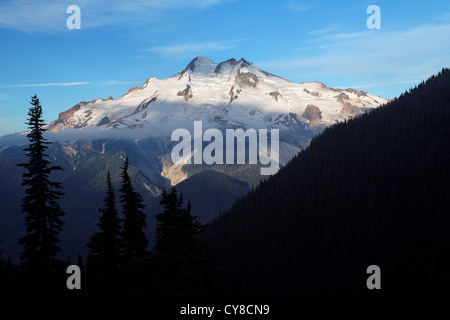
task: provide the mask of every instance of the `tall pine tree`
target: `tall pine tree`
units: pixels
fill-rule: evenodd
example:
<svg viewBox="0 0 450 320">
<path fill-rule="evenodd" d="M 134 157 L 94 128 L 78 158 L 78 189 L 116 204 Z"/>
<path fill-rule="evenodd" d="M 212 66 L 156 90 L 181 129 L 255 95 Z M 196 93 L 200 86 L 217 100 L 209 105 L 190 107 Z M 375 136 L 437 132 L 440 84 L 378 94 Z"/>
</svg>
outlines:
<svg viewBox="0 0 450 320">
<path fill-rule="evenodd" d="M 0 246 L 0 273 L 2 270 L 3 266 L 5 263 L 3 259 L 3 255 L 4 251 Z M 2 243 L 0 240 L 0 245 L 1 247 Z"/>
<path fill-rule="evenodd" d="M 147 226 L 145 219 L 146 219 L 146 215 L 144 211 L 145 207 L 142 197 L 138 192 L 134 191 L 128 171 L 129 165 L 128 157 L 127 156 L 124 165 L 122 168 L 122 187 L 120 190 L 120 200 L 124 217 L 122 237 L 123 237 L 123 256 L 126 263 L 141 257 L 145 254 L 148 244 L 148 240 L 144 230 Z"/>
<path fill-rule="evenodd" d="M 3 294 L 7 292 L 8 284 L 8 282 L 6 272 L 6 264 L 4 260 L 3 259 L 3 249 L 0 248 L 0 282 L 2 285 L 0 288 L 0 294 Z M 2 243 L 0 240 L 0 245 L 1 247 Z"/>
<path fill-rule="evenodd" d="M 30 143 L 24 150 L 29 161 L 18 165 L 27 169 L 23 174 L 22 186 L 26 187 L 25 196 L 22 202 L 22 211 L 25 215 L 26 235 L 17 241 L 24 247 L 20 257 L 28 271 L 37 272 L 42 277 L 49 273 L 53 273 L 58 266 L 57 254 L 60 250 L 59 243 L 59 234 L 62 229 L 63 223 L 61 219 L 64 213 L 58 202 L 63 193 L 61 183 L 50 180 L 50 174 L 54 171 L 63 169 L 59 166 L 52 166 L 46 153 L 49 143 L 43 136 L 45 123 L 42 117 L 43 112 L 39 100 L 36 95 L 31 99 L 27 122 L 29 130 L 27 137 Z"/>
<path fill-rule="evenodd" d="M 178 195 L 174 186 L 169 194 L 164 190 L 162 194 L 162 199 L 160 203 L 165 211 L 156 215 L 158 223 L 156 234 L 156 242 L 154 250 L 153 264 L 156 282 L 156 286 L 155 290 L 160 298 L 183 300 L 194 298 L 205 298 L 209 297 L 212 279 L 212 274 L 210 269 L 211 257 L 204 252 L 204 245 L 199 241 L 197 236 L 204 228 L 190 212 L 192 207 L 189 201 L 186 208 L 182 208 L 183 202 L 183 194 Z"/>
<path fill-rule="evenodd" d="M 102 214 L 99 218 L 98 226 L 100 231 L 92 235 L 87 245 L 90 250 L 88 258 L 88 264 L 89 280 L 93 280 L 93 286 L 104 286 L 108 283 L 114 284 L 114 278 L 117 278 L 119 272 L 121 261 L 121 250 L 122 246 L 121 231 L 121 223 L 116 206 L 116 198 L 109 170 L 106 177 L 107 188 L 107 194 L 104 200 L 104 207 L 98 210 Z"/>
</svg>

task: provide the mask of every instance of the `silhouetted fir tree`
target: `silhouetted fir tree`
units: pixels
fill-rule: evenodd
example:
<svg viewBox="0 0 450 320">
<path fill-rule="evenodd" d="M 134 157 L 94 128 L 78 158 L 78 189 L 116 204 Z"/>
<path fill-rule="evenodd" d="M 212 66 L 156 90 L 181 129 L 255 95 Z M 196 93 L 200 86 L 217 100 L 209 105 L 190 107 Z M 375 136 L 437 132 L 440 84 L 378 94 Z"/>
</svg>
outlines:
<svg viewBox="0 0 450 320">
<path fill-rule="evenodd" d="M 4 273 L 5 269 L 6 263 L 4 260 L 3 256 L 4 252 L 4 250 L 0 248 L 0 275 Z M 0 240 L 0 247 L 2 243 Z"/>
<path fill-rule="evenodd" d="M 83 258 L 80 252 L 78 255 L 77 262 L 77 264 L 80 268 L 83 273 L 85 270 L 85 268 Z"/>
<path fill-rule="evenodd" d="M 51 166 L 46 151 L 50 143 L 43 136 L 45 123 L 42 117 L 43 112 L 39 100 L 36 95 L 31 99 L 27 124 L 30 131 L 26 134 L 30 144 L 25 150 L 29 161 L 18 165 L 27 169 L 23 175 L 22 186 L 26 187 L 25 196 L 22 202 L 22 211 L 25 215 L 26 235 L 19 239 L 18 243 L 24 247 L 20 257 L 27 271 L 36 275 L 34 279 L 48 280 L 47 277 L 60 267 L 60 261 L 55 258 L 60 249 L 59 244 L 59 235 L 63 225 L 61 218 L 64 214 L 58 202 L 63 193 L 61 183 L 52 181 L 48 178 L 52 172 L 58 170 L 64 170 L 59 166 Z"/>
<path fill-rule="evenodd" d="M 4 250 L 0 248 L 0 267 L 4 261 L 3 260 L 3 256 Z M 1 247 L 2 243 L 0 240 L 0 245 Z"/>
<path fill-rule="evenodd" d="M 122 246 L 121 231 L 121 223 L 116 206 L 116 198 L 109 171 L 108 170 L 106 179 L 107 189 L 107 194 L 104 200 L 104 207 L 98 210 L 102 214 L 99 218 L 98 226 L 101 230 L 95 233 L 90 237 L 90 241 L 87 245 L 90 250 L 88 255 L 87 266 L 91 288 L 101 288 L 105 290 L 111 289 L 108 284 L 116 285 L 114 279 L 118 277 L 121 263 Z M 82 264 L 81 255 L 77 260 Z M 78 266 L 82 269 L 82 265 Z"/>
<path fill-rule="evenodd" d="M 0 295 L 4 295 L 2 294 L 6 293 L 6 289 L 9 289 L 7 281 L 8 281 L 7 276 L 6 267 L 6 263 L 3 258 L 3 253 L 4 253 L 3 249 L 0 248 L 0 291 Z M 0 247 L 2 243 L 0 240 Z"/>
<path fill-rule="evenodd" d="M 174 186 L 169 194 L 164 190 L 162 194 L 162 199 L 160 203 L 165 211 L 156 215 L 158 223 L 156 234 L 156 242 L 153 254 L 150 271 L 154 281 L 150 287 L 154 295 L 160 299 L 167 299 L 184 300 L 194 298 L 207 298 L 212 280 L 212 274 L 209 268 L 211 261 L 211 257 L 204 252 L 204 245 L 197 239 L 197 235 L 205 228 L 190 214 L 191 206 L 189 201 L 186 208 L 182 208 L 183 202 L 183 197 L 181 193 L 179 197 Z"/>
<path fill-rule="evenodd" d="M 121 176 L 122 178 L 122 187 L 120 190 L 120 202 L 122 206 L 122 212 L 124 216 L 122 236 L 123 240 L 123 253 L 124 263 L 128 263 L 137 258 L 144 256 L 148 245 L 148 240 L 144 230 L 147 226 L 145 219 L 146 219 L 146 215 L 144 211 L 145 207 L 142 197 L 138 192 L 134 191 L 128 171 L 129 165 L 128 157 L 126 157 Z"/>
</svg>

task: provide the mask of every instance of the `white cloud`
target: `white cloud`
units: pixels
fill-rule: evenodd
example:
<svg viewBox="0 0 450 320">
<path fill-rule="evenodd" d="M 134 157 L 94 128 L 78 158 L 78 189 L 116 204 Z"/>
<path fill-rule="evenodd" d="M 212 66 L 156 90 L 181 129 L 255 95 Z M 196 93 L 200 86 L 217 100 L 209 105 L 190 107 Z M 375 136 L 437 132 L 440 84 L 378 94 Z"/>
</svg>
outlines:
<svg viewBox="0 0 450 320">
<path fill-rule="evenodd" d="M 286 7 L 291 10 L 294 10 L 300 12 L 306 11 L 310 9 L 311 9 L 312 6 L 310 5 L 299 2 L 299 1 L 290 0 L 286 2 Z"/>
<path fill-rule="evenodd" d="M 108 80 L 97 82 L 52 82 L 46 83 L 24 84 L 2 85 L 0 87 L 18 88 L 25 87 L 65 87 L 85 85 L 91 85 L 110 86 L 114 85 L 135 84 L 141 84 L 145 81 L 128 81 Z M 7 94 L 0 94 L 0 100 L 9 98 Z"/>
<path fill-rule="evenodd" d="M 9 99 L 9 95 L 7 94 L 0 94 L 0 100 L 4 100 Z"/>
<path fill-rule="evenodd" d="M 17 122 L 17 121 L 7 117 L 0 117 L 0 148 L 2 145 L 2 140 L 3 140 L 2 136 L 10 134 L 13 132 L 18 132 L 20 131 L 22 126 L 22 122 L 18 123 Z"/>
<path fill-rule="evenodd" d="M 7 87 L 16 87 L 14 88 L 21 87 L 47 87 L 60 86 L 64 87 L 71 86 L 85 85 L 92 84 L 89 82 L 64 82 L 58 83 L 60 82 L 55 82 L 54 83 L 50 83 L 30 84 L 23 84 L 7 85 Z"/>
<path fill-rule="evenodd" d="M 214 51 L 221 51 L 230 49 L 236 46 L 230 41 L 228 42 L 211 42 L 193 43 L 189 43 L 177 45 L 157 46 L 146 49 L 144 50 L 146 51 L 158 53 L 167 56 L 177 56 L 196 55 Z"/>
<path fill-rule="evenodd" d="M 103 81 L 96 84 L 99 85 L 116 85 L 133 84 L 141 84 L 145 82 L 146 81 L 125 81 L 109 80 L 105 80 L 107 81 Z"/>
<path fill-rule="evenodd" d="M 409 80 L 396 80 L 381 82 L 376 83 L 360 84 L 355 85 L 339 86 L 341 88 L 346 88 L 361 89 L 372 88 L 386 85 L 399 84 L 417 84 L 424 80 L 425 79 L 413 79 Z"/>
<path fill-rule="evenodd" d="M 56 132 L 45 132 L 44 137 L 50 141 L 62 143 L 72 143 L 79 140 L 110 139 L 116 139 L 120 140 L 131 139 L 133 140 L 151 137 L 157 137 L 159 138 L 163 136 L 170 137 L 173 129 L 165 124 L 159 123 L 155 123 L 151 125 L 151 130 L 136 130 L 128 128 L 115 129 L 98 127 L 88 127 L 83 130 L 71 128 Z M 24 132 L 26 129 L 18 127 L 11 128 L 11 120 L 9 119 L 0 117 L 0 148 L 10 145 L 21 145 L 27 143 L 26 134 L 10 134 L 13 132 Z M 3 123 L 8 124 L 8 132 L 2 132 L 1 127 Z"/>
<path fill-rule="evenodd" d="M 115 1 L 117 2 L 111 1 L 115 4 L 114 8 L 123 11 L 137 11 L 144 10 L 149 8 L 154 9 L 168 10 L 173 9 L 189 7 L 202 9 L 210 6 L 217 5 L 221 3 L 229 2 L 230 1 L 218 0 L 192 0 L 188 1 L 182 0 L 155 0 L 151 1 L 147 0 L 133 0 L 131 1 Z"/>
<path fill-rule="evenodd" d="M 42 32 L 46 33 L 61 32 L 67 31 L 66 22 L 70 14 L 66 13 L 67 6 L 75 4 L 80 7 L 81 13 L 81 29 L 116 25 L 122 28 L 129 27 L 133 25 L 154 20 L 161 20 L 163 13 L 172 10 L 179 10 L 188 8 L 200 10 L 211 6 L 229 2 L 231 0 L 193 0 L 189 1 L 181 0 L 132 0 L 128 1 L 110 0 L 61 0 L 57 1 L 51 0 L 2 0 L 0 3 L 0 27 L 4 27 L 30 33 Z"/>
<path fill-rule="evenodd" d="M 317 30 L 313 30 L 308 32 L 309 35 L 318 35 L 327 33 L 336 29 L 336 26 L 334 25 Z"/>
<path fill-rule="evenodd" d="M 282 60 L 268 61 L 259 64 L 264 68 L 271 69 L 272 72 L 295 78 L 300 74 L 304 77 L 301 81 L 315 80 L 321 77 L 336 78 L 344 78 L 343 82 L 348 82 L 348 79 L 357 79 L 364 83 L 374 84 L 378 85 L 392 83 L 411 83 L 419 79 L 425 79 L 437 72 L 443 67 L 450 67 L 450 43 L 447 38 L 450 33 L 450 24 L 442 25 L 424 25 L 404 30 L 367 30 L 362 32 L 344 33 L 329 35 L 320 35 L 312 38 L 304 45 L 308 50 L 297 50 L 296 56 Z M 312 46 L 317 49 L 311 49 L 307 46 Z"/>
</svg>

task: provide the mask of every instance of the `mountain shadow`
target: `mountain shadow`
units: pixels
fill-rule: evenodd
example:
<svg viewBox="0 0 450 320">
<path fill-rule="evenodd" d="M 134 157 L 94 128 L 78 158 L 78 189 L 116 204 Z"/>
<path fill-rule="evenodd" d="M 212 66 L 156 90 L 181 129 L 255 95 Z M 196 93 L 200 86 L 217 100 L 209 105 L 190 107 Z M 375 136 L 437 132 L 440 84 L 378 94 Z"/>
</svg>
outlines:
<svg viewBox="0 0 450 320">
<path fill-rule="evenodd" d="M 405 298 L 449 298 L 450 224 L 449 208 L 450 204 L 450 125 L 450 69 L 443 69 L 440 73 L 381 107 L 351 120 L 334 125 L 312 140 L 311 144 L 276 174 L 233 205 L 231 209 L 212 222 L 207 230 L 207 240 L 218 265 L 223 271 L 220 286 L 231 295 L 239 294 L 246 297 L 263 297 L 275 299 L 334 298 L 340 299 Z M 365 283 L 371 275 L 366 272 L 370 265 L 379 265 L 381 272 L 381 290 L 369 290 Z"/>
</svg>

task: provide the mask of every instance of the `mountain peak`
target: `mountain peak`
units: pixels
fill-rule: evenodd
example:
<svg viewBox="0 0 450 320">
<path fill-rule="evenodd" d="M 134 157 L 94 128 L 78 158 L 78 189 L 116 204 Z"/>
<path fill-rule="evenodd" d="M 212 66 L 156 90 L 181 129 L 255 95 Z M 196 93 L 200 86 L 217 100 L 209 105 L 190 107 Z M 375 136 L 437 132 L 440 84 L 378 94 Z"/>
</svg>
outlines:
<svg viewBox="0 0 450 320">
<path fill-rule="evenodd" d="M 165 128 L 178 127 L 188 119 L 198 119 L 216 125 L 232 126 L 243 125 L 249 127 L 279 127 L 291 129 L 301 126 L 324 126 L 340 121 L 386 102 L 386 100 L 357 90 L 344 90 L 330 88 L 319 82 L 294 83 L 266 72 L 244 58 L 237 59 L 233 58 L 217 63 L 203 56 L 198 56 L 189 62 L 183 71 L 167 79 L 150 78 L 142 86 L 131 89 L 119 99 L 112 100 L 99 99 L 86 103 L 80 103 L 73 108 L 61 114 L 59 118 L 49 125 L 49 130 L 58 131 L 70 127 L 80 129 L 87 127 L 130 128 L 142 128 L 147 125 L 164 124 Z"/>
<path fill-rule="evenodd" d="M 221 72 L 226 66 L 237 69 L 244 67 L 254 66 L 252 63 L 243 58 L 239 60 L 233 58 L 217 63 L 214 62 L 208 58 L 203 56 L 198 56 L 190 61 L 190 63 L 178 74 L 182 76 L 187 72 L 190 73 L 200 73 L 204 74 L 213 71 L 217 74 Z"/>
<path fill-rule="evenodd" d="M 248 66 L 253 65 L 252 63 L 241 57 L 242 58 L 238 61 L 240 62 L 242 66 Z"/>
<path fill-rule="evenodd" d="M 199 63 L 213 63 L 213 61 L 208 58 L 204 56 L 198 56 L 192 60 Z"/>
<path fill-rule="evenodd" d="M 192 60 L 191 61 L 181 73 L 182 74 L 183 74 L 188 71 L 194 72 L 199 70 L 200 69 L 204 69 L 213 65 L 215 65 L 215 63 L 211 60 L 203 56 L 198 56 Z"/>
<path fill-rule="evenodd" d="M 217 65 L 214 71 L 215 71 L 216 74 L 219 74 L 226 66 L 230 66 L 232 68 L 236 68 L 249 67 L 254 65 L 243 58 L 242 58 L 239 60 L 237 60 L 233 58 L 232 58 L 217 64 Z"/>
</svg>

